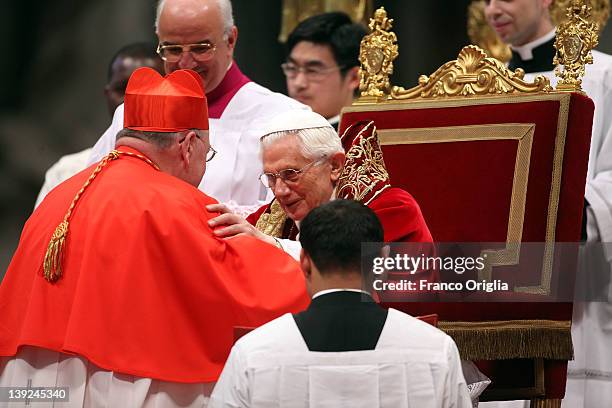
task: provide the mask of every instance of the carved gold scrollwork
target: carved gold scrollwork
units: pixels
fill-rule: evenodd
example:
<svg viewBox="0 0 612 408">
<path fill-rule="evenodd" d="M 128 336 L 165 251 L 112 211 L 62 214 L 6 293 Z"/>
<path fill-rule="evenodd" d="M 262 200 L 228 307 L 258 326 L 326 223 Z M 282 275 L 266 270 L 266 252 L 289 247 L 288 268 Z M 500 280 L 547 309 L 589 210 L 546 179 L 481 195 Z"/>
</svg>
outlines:
<svg viewBox="0 0 612 408">
<path fill-rule="evenodd" d="M 390 97 L 397 100 L 419 98 L 438 98 L 458 96 L 487 95 L 521 93 L 550 92 L 551 88 L 549 80 L 543 76 L 537 76 L 532 84 L 523 80 L 524 72 L 521 68 L 513 72 L 506 68 L 503 63 L 493 58 L 489 58 L 481 48 L 473 45 L 463 47 L 456 61 L 451 61 L 445 64 L 429 76 L 423 75 L 419 77 L 419 85 L 407 90 L 401 87 L 393 86 Z"/>
<path fill-rule="evenodd" d="M 567 10 L 567 20 L 558 26 L 555 42 L 556 53 L 553 62 L 556 65 L 555 72 L 560 79 L 557 86 L 557 90 L 566 91 L 581 91 L 582 78 L 585 73 L 585 65 L 594 63 L 591 51 L 598 43 L 598 24 L 591 21 L 591 12 L 592 8 L 587 4 L 585 0 L 572 0 Z M 564 65 L 562 69 L 560 65 Z"/>
<path fill-rule="evenodd" d="M 371 32 L 362 39 L 360 49 L 359 59 L 361 64 L 360 75 L 360 84 L 361 98 L 372 99 L 384 98 L 389 92 L 390 86 L 389 77 L 393 71 L 393 61 L 398 55 L 398 51 L 397 38 L 394 32 L 388 31 L 392 28 L 393 19 L 388 18 L 384 6 L 374 12 L 374 17 L 370 19 L 369 27 Z"/>
</svg>

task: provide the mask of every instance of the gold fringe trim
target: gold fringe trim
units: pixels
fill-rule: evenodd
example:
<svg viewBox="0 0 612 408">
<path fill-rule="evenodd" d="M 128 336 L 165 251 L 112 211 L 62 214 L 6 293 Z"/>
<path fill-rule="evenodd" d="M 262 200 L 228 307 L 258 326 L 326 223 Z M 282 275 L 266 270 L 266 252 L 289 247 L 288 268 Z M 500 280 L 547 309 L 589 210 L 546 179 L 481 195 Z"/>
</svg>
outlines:
<svg viewBox="0 0 612 408">
<path fill-rule="evenodd" d="M 43 264 L 43 275 L 46 280 L 51 283 L 57 282 L 61 277 L 63 273 L 63 263 L 64 257 L 66 250 L 70 223 L 70 218 L 78 201 L 87 188 L 106 165 L 111 161 L 117 159 L 121 155 L 125 155 L 138 158 L 153 166 L 156 170 L 160 170 L 158 166 L 149 159 L 141 155 L 129 152 L 125 152 L 113 150 L 101 160 L 81 189 L 76 194 L 69 208 L 62 221 L 55 230 L 51 238 L 46 251 Z"/>
<path fill-rule="evenodd" d="M 539 320 L 510 320 L 504 321 L 462 322 L 440 321 L 438 327 L 453 338 L 457 345 L 462 359 L 471 360 L 489 360 L 523 358 L 541 358 L 548 359 L 569 360 L 573 359 L 573 347 L 571 337 L 571 321 Z"/>
<path fill-rule="evenodd" d="M 561 406 L 561 399 L 532 399 L 530 402 L 530 408 L 560 408 Z"/>
</svg>

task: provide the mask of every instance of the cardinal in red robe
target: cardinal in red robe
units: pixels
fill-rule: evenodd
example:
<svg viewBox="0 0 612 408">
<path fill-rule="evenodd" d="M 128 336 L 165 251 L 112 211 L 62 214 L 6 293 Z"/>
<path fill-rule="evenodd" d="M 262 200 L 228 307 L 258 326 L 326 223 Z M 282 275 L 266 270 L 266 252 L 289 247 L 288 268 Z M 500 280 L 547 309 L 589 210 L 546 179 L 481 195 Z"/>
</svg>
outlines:
<svg viewBox="0 0 612 408">
<path fill-rule="evenodd" d="M 0 357 L 0 380 L 7 360 L 25 346 L 78 356 L 105 370 L 172 382 L 195 383 L 216 381 L 232 345 L 234 326 L 257 326 L 285 313 L 303 310 L 309 302 L 299 265 L 288 255 L 271 245 L 251 237 L 223 240 L 214 235 L 207 221 L 219 214 L 206 211 L 206 206 L 218 202 L 196 189 L 205 171 L 206 160 L 215 154 L 209 143 L 206 97 L 200 77 L 194 71 L 178 70 L 163 78 L 152 69 L 142 68 L 133 73 L 126 90 L 124 130 L 119 133 L 116 149 L 97 164 L 83 171 L 52 190 L 25 224 L 19 244 L 0 288 Z"/>
</svg>

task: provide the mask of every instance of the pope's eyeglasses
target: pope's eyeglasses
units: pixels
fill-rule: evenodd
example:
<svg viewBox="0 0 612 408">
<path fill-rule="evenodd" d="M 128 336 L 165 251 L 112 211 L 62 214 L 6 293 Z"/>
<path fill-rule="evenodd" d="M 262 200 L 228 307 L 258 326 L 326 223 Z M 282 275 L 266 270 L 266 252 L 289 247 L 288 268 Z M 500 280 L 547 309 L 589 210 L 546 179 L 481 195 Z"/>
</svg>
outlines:
<svg viewBox="0 0 612 408">
<path fill-rule="evenodd" d="M 312 167 L 325 161 L 327 157 L 322 157 L 317 160 L 310 162 L 300 169 L 291 169 L 291 168 L 282 170 L 276 173 L 264 173 L 260 175 L 260 179 L 262 183 L 265 187 L 274 188 L 276 185 L 278 179 L 280 179 L 285 183 L 290 185 L 294 184 L 298 182 L 302 174 L 309 170 Z"/>
</svg>

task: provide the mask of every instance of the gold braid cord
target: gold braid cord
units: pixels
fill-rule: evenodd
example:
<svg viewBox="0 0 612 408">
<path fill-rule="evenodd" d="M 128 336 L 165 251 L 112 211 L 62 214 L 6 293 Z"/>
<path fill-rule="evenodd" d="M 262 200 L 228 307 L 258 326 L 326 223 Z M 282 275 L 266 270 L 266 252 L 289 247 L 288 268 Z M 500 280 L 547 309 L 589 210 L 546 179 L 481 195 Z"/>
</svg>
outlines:
<svg viewBox="0 0 612 408">
<path fill-rule="evenodd" d="M 598 24 L 590 21 L 591 11 L 591 7 L 586 4 L 586 0 L 572 0 L 566 12 L 567 20 L 558 26 L 555 42 L 556 54 L 552 62 L 557 66 L 555 70 L 556 75 L 560 78 L 556 89 L 561 91 L 580 92 L 581 88 L 582 78 L 585 73 L 585 65 L 594 63 L 591 51 L 598 43 Z M 560 65 L 564 65 L 562 69 Z"/>
<path fill-rule="evenodd" d="M 382 151 L 380 148 L 374 122 L 370 121 L 356 136 L 351 147 L 347 151 L 345 165 L 339 177 L 336 192 L 337 198 L 350 199 L 362 202 L 367 205 L 383 191 L 391 186 L 388 172 L 385 165 Z M 350 126 L 344 133 L 344 138 L 350 130 Z M 365 134 L 370 131 L 370 135 Z"/>
<path fill-rule="evenodd" d="M 448 62 L 429 76 L 421 75 L 417 86 L 407 90 L 401 87 L 393 87 L 391 94 L 391 99 L 439 98 L 458 96 L 464 97 L 469 96 L 547 92 L 551 92 L 550 81 L 543 76 L 537 76 L 533 83 L 523 81 L 524 70 L 519 68 L 514 71 L 509 70 L 504 64 L 493 58 L 488 57 L 482 49 L 472 44 L 463 48 L 456 60 Z"/>
<path fill-rule="evenodd" d="M 388 95 L 390 87 L 389 76 L 393 71 L 393 61 L 398 55 L 398 51 L 397 38 L 394 32 L 388 31 L 392 28 L 393 19 L 387 18 L 387 14 L 383 6 L 375 12 L 374 17 L 370 19 L 369 27 L 372 32 L 366 36 L 361 40 L 359 59 L 361 64 L 360 75 L 360 81 L 361 101 L 373 99 L 384 98 Z"/>
<path fill-rule="evenodd" d="M 287 218 L 286 214 L 276 199 L 274 199 L 270 205 L 269 212 L 263 213 L 257 221 L 256 226 L 257 229 L 267 235 L 278 238 L 282 238 L 283 229 Z"/>
<path fill-rule="evenodd" d="M 157 170 L 160 168 L 149 159 L 141 155 L 130 152 L 126 152 L 113 150 L 101 160 L 83 186 L 77 193 L 71 203 L 69 208 L 62 221 L 55 230 L 51 238 L 44 258 L 43 269 L 44 278 L 49 282 L 53 283 L 60 279 L 63 273 L 63 262 L 66 249 L 66 244 L 68 236 L 71 216 L 77 203 L 85 191 L 97 176 L 108 163 L 118 158 L 122 155 L 139 158 L 149 164 Z"/>
</svg>

